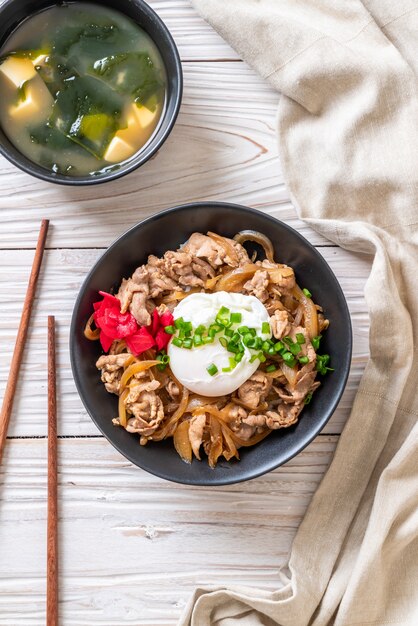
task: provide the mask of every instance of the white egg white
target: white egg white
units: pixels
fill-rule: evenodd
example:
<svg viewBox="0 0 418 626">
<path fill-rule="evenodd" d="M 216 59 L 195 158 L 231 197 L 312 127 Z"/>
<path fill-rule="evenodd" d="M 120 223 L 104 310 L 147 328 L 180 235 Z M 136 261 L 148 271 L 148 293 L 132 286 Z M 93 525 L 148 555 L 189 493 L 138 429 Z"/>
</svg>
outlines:
<svg viewBox="0 0 418 626">
<path fill-rule="evenodd" d="M 229 372 L 222 372 L 222 368 L 229 368 L 229 357 L 234 356 L 218 342 L 221 334 L 217 334 L 213 343 L 187 349 L 175 346 L 171 340 L 168 349 L 168 354 L 170 358 L 170 366 L 177 379 L 189 390 L 200 395 L 212 397 L 230 394 L 238 388 L 256 371 L 260 364 L 258 359 L 250 363 L 254 350 L 246 348 L 241 361 Z M 175 320 L 181 318 L 185 321 L 190 321 L 195 329 L 202 324 L 207 328 L 214 322 L 219 311 L 223 306 L 229 309 L 231 313 L 241 313 L 242 318 L 239 325 L 256 329 L 258 335 L 264 339 L 271 338 L 271 330 L 268 334 L 262 332 L 262 322 L 269 322 L 269 315 L 263 304 L 254 296 L 225 292 L 192 294 L 181 301 L 175 309 L 173 313 Z M 218 369 L 218 373 L 212 376 L 208 373 L 207 368 L 212 362 Z"/>
</svg>

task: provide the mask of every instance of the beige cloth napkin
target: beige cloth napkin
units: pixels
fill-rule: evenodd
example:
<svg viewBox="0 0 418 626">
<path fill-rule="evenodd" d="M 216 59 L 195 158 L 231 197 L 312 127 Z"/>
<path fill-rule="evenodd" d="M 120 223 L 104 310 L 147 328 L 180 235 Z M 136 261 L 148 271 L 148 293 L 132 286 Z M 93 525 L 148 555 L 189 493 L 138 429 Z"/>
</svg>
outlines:
<svg viewBox="0 0 418 626">
<path fill-rule="evenodd" d="M 299 215 L 318 231 L 344 248 L 374 255 L 373 267 L 365 291 L 371 319 L 370 342 L 371 356 L 347 424 L 330 467 L 316 493 L 294 541 L 289 565 L 291 576 L 287 584 L 274 593 L 249 589 L 198 589 L 180 624 L 184 626 L 267 626 L 418 625 L 418 229 L 418 0 L 193 0 L 197 9 L 242 56 L 281 93 L 278 118 L 279 143 L 286 181 Z"/>
</svg>

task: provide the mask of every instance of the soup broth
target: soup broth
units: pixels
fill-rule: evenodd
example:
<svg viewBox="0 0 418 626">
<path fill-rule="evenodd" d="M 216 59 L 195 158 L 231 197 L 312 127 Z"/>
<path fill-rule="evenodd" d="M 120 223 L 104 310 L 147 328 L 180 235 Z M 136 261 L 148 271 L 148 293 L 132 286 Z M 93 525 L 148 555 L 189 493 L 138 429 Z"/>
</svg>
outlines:
<svg viewBox="0 0 418 626">
<path fill-rule="evenodd" d="M 159 51 L 148 35 L 128 17 L 116 11 L 95 4 L 76 2 L 47 9 L 24 21 L 9 38 L 0 53 L 0 123 L 5 133 L 18 150 L 34 162 L 51 171 L 72 176 L 99 175 L 129 159 L 146 145 L 156 130 L 164 108 L 165 94 L 165 70 Z"/>
</svg>

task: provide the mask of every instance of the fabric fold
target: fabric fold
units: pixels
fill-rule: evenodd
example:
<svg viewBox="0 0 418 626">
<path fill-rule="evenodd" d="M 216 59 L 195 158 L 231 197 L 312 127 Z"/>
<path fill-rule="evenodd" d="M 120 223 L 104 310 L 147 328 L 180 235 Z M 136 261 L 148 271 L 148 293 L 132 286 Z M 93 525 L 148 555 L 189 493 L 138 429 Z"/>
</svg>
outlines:
<svg viewBox="0 0 418 626">
<path fill-rule="evenodd" d="M 285 626 L 340 626 L 396 624 L 410 626 L 418 623 L 418 426 L 418 290 L 414 284 L 418 275 L 418 86 L 417 77 L 418 39 L 408 24 L 418 24 L 418 6 L 408 0 L 395 3 L 385 0 L 193 0 L 197 9 L 241 55 L 281 94 L 278 115 L 278 139 L 285 180 L 298 213 L 314 229 L 349 250 L 375 255 L 365 294 L 370 316 L 370 357 L 354 405 L 331 464 L 310 505 L 294 541 L 289 564 L 291 581 L 275 593 L 244 589 L 197 590 L 180 623 L 184 626 L 280 625 Z"/>
</svg>

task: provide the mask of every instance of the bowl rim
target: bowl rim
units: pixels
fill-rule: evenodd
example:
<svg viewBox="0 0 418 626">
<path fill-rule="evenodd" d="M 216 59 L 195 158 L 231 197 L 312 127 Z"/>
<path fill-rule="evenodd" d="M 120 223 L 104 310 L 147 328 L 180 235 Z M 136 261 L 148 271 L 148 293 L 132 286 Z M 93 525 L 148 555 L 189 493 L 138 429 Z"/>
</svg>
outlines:
<svg viewBox="0 0 418 626">
<path fill-rule="evenodd" d="M 124 232 L 103 252 L 85 278 L 81 286 L 74 305 L 69 334 L 69 346 L 71 367 L 74 381 L 80 398 L 87 412 L 95 425 L 110 444 L 125 458 L 139 468 L 160 478 L 183 485 L 198 486 L 218 486 L 236 484 L 257 478 L 276 469 L 289 461 L 303 451 L 321 432 L 333 414 L 345 389 L 351 368 L 353 336 L 351 318 L 346 299 L 343 291 L 332 269 L 324 258 L 310 242 L 297 231 L 286 223 L 256 209 L 233 203 L 210 200 L 186 203 L 160 211 L 142 220 Z M 347 359 L 345 368 L 340 374 L 339 389 L 335 394 L 332 402 L 324 413 L 320 423 L 307 434 L 296 450 L 292 449 L 279 460 L 269 464 L 267 469 L 263 467 L 247 476 L 230 478 L 226 477 L 215 480 L 194 480 L 192 474 L 190 479 L 178 479 L 162 471 L 158 472 L 141 466 L 131 454 L 126 452 L 105 433 L 87 405 L 83 396 L 81 384 L 76 365 L 75 347 L 76 319 L 79 307 L 91 278 L 100 264 L 124 239 L 144 225 L 157 221 L 166 215 L 180 211 L 206 207 L 209 211 L 212 206 L 227 209 L 238 209 L 252 215 L 261 213 L 265 219 L 273 224 L 278 222 L 299 239 L 302 245 L 306 246 L 325 263 L 334 281 L 336 290 L 343 306 L 345 315 L 348 321 L 347 328 Z M 215 477 L 216 467 L 213 471 Z"/>
<path fill-rule="evenodd" d="M 129 0 L 132 4 L 137 6 L 150 20 L 156 22 L 166 38 L 175 67 L 176 87 L 171 99 L 173 109 L 165 130 L 158 136 L 161 126 L 167 111 L 164 112 L 155 131 L 148 144 L 148 152 L 141 158 L 141 149 L 133 155 L 132 161 L 127 161 L 126 165 L 114 171 L 95 177 L 91 175 L 87 176 L 77 176 L 71 177 L 51 172 L 43 168 L 20 152 L 13 146 L 19 156 L 9 151 L 0 140 L 0 154 L 16 167 L 28 174 L 43 181 L 66 186 L 84 186 L 102 184 L 125 176 L 140 167 L 154 156 L 165 142 L 173 129 L 179 113 L 183 94 L 183 71 L 179 51 L 171 33 L 162 18 L 143 0 Z M 0 4 L 0 16 L 5 9 L 18 0 L 7 0 Z M 38 13 L 43 9 L 38 9 L 27 14 L 17 27 L 26 19 Z M 111 8 L 121 13 L 126 14 L 117 5 Z M 51 7 L 57 5 L 56 0 L 49 0 Z M 101 4 L 100 0 L 87 0 L 92 3 Z M 149 35 L 155 45 L 160 50 L 158 43 Z M 70 4 L 78 0 L 69 0 Z"/>
</svg>

